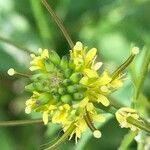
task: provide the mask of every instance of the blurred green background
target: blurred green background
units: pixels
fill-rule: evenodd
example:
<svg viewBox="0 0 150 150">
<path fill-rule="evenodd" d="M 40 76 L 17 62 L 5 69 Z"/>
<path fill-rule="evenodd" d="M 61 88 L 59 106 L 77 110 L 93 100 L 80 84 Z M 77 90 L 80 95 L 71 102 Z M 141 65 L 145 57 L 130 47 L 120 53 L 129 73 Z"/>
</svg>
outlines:
<svg viewBox="0 0 150 150">
<path fill-rule="evenodd" d="M 150 0 L 84 0 L 49 0 L 49 2 L 57 14 L 63 21 L 74 42 L 81 41 L 90 48 L 94 47 L 98 48 L 99 60 L 105 62 L 105 66 L 112 70 L 127 58 L 133 45 L 140 47 L 141 53 L 136 60 L 136 64 L 135 67 L 138 73 L 141 69 L 139 65 L 144 54 L 143 46 L 150 46 Z M 23 47 L 28 49 L 33 52 L 36 52 L 38 48 L 46 48 L 56 50 L 60 56 L 67 54 L 70 48 L 64 37 L 45 9 L 42 5 L 39 0 L 0 0 L 0 36 L 6 38 Z M 0 37 L 0 121 L 1 120 L 15 120 L 35 118 L 41 117 L 36 114 L 27 115 L 24 111 L 26 98 L 27 99 L 31 94 L 24 91 L 24 87 L 28 82 L 28 80 L 20 77 L 11 77 L 7 75 L 7 70 L 12 67 L 21 72 L 28 72 L 30 58 L 29 53 L 21 50 L 9 44 L 4 43 Z M 0 127 L 0 146 L 2 150 L 37 150 L 43 144 L 47 142 L 52 142 L 61 134 L 59 126 L 48 125 L 47 127 L 41 124 L 37 125 L 30 125 L 22 127 Z M 119 146 L 124 136 L 128 131 L 128 130 L 120 128 L 116 120 L 111 116 L 107 115 L 107 121 L 103 124 L 99 125 L 103 135 L 101 139 L 97 139 L 93 138 L 92 133 L 88 130 L 82 137 L 78 144 L 74 145 L 74 140 L 65 142 L 59 149 L 68 150 L 84 150 L 82 149 L 91 150 L 91 149 L 98 150 L 116 150 Z M 117 101 L 129 106 L 133 92 L 133 87 L 130 76 L 127 76 L 124 86 L 117 92 L 112 95 Z M 148 74 L 142 90 L 146 98 L 145 102 L 150 109 L 149 103 L 147 102 L 150 97 L 149 89 L 150 75 Z M 136 142 L 134 140 L 128 149 L 135 150 L 137 146 Z"/>
</svg>

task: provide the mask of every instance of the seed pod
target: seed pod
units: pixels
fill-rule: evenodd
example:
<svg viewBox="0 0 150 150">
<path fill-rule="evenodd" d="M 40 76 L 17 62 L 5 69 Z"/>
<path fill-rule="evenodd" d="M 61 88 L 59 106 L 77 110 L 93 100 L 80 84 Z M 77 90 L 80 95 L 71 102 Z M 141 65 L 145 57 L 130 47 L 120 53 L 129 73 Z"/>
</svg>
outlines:
<svg viewBox="0 0 150 150">
<path fill-rule="evenodd" d="M 68 69 L 68 61 L 67 56 L 63 56 L 60 62 L 60 66 L 63 70 Z"/>
<path fill-rule="evenodd" d="M 81 74 L 83 73 L 74 73 L 70 76 L 70 80 L 74 83 L 78 83 L 81 79 L 83 75 Z"/>
<path fill-rule="evenodd" d="M 83 99 L 84 95 L 80 92 L 76 93 L 74 93 L 73 96 L 74 100 L 79 100 Z"/>
<path fill-rule="evenodd" d="M 71 95 L 64 95 L 62 96 L 61 97 L 61 101 L 65 103 L 71 104 L 72 99 Z"/>
<path fill-rule="evenodd" d="M 49 60 L 56 65 L 59 65 L 60 61 L 60 57 L 59 56 L 56 52 L 51 50 L 49 53 Z"/>
</svg>

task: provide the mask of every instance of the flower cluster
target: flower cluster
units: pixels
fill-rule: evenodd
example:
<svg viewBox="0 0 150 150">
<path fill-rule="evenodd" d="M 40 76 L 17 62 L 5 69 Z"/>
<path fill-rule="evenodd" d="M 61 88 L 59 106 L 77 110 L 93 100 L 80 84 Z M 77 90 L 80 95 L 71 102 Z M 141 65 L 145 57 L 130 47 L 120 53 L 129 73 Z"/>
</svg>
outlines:
<svg viewBox="0 0 150 150">
<path fill-rule="evenodd" d="M 70 136 L 70 140 L 75 134 L 75 140 L 81 137 L 81 133 L 85 131 L 88 127 L 92 131 L 95 138 L 101 138 L 101 132 L 95 128 L 94 123 L 97 122 L 102 122 L 106 119 L 99 113 L 98 109 L 101 108 L 107 110 L 103 108 L 110 107 L 110 101 L 107 96 L 122 86 L 122 73 L 125 68 L 131 63 L 136 54 L 138 54 L 139 50 L 137 47 L 134 47 L 131 54 L 128 59 L 113 72 L 110 75 L 106 69 L 100 69 L 102 65 L 102 62 L 97 62 L 97 55 L 96 57 L 97 49 L 95 48 L 89 49 L 83 46 L 82 42 L 77 42 L 73 48 L 70 52 L 70 57 L 64 56 L 61 59 L 55 51 L 50 51 L 46 49 L 39 49 L 37 55 L 31 53 L 31 65 L 30 70 L 33 71 L 33 75 L 29 75 L 17 72 L 12 68 L 8 69 L 8 74 L 12 76 L 16 74 L 19 75 L 30 78 L 31 83 L 24 88 L 30 92 L 32 92 L 32 96 L 26 101 L 26 105 L 25 112 L 28 114 L 33 111 L 41 113 L 43 117 L 43 121 L 45 125 L 50 121 L 55 124 L 59 124 L 63 127 L 64 135 L 50 148 L 55 148 L 55 147 L 69 136 Z M 135 110 L 127 107 L 123 107 L 116 111 L 115 115 L 121 127 L 130 128 L 135 131 L 140 128 L 143 123 Z M 134 125 L 138 123 L 138 127 Z"/>
<path fill-rule="evenodd" d="M 30 70 L 35 72 L 30 78 L 32 82 L 26 86 L 26 89 L 34 94 L 26 101 L 26 107 L 25 112 L 30 113 L 33 111 L 42 113 L 43 117 L 43 121 L 45 125 L 47 124 L 50 119 L 52 123 L 61 124 L 64 132 L 69 132 L 70 138 L 75 134 L 76 141 L 87 128 L 90 128 L 93 133 L 94 137 L 99 138 L 101 137 L 101 132 L 95 128 L 94 123 L 97 122 L 102 122 L 106 119 L 102 115 L 97 112 L 96 105 L 102 105 L 107 108 L 110 104 L 108 97 L 108 95 L 122 86 L 122 82 L 121 75 L 122 71 L 130 62 L 135 55 L 131 55 L 131 56 L 124 65 L 123 65 L 112 74 L 110 75 L 107 70 L 104 69 L 100 75 L 99 70 L 102 65 L 102 62 L 97 62 L 96 57 L 97 48 L 89 49 L 83 46 L 82 42 L 77 42 L 73 48 L 70 52 L 70 57 L 64 56 L 61 59 L 56 52 L 51 50 L 51 51 L 39 49 L 39 55 L 31 54 L 32 60 Z M 134 54 L 137 53 L 137 49 L 134 49 Z"/>
</svg>

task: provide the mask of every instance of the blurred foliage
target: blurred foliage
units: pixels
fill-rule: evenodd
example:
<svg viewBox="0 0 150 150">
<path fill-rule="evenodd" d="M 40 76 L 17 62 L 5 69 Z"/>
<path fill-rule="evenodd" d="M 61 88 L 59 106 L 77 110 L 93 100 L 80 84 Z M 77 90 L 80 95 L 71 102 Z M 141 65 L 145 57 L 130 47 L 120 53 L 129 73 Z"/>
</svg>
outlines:
<svg viewBox="0 0 150 150">
<path fill-rule="evenodd" d="M 138 67 L 144 54 L 143 46 L 147 46 L 150 51 L 150 21 L 149 17 L 150 11 L 150 0 L 97 0 L 93 1 L 89 0 L 61 0 L 49 1 L 49 2 L 57 14 L 63 21 L 71 36 L 74 41 L 81 41 L 90 47 L 97 47 L 99 51 L 99 59 L 105 62 L 108 67 L 112 70 L 125 60 L 125 58 L 129 55 L 131 46 L 134 45 L 139 46 L 141 50 L 141 54 L 136 61 L 134 67 L 139 73 L 142 66 Z M 62 34 L 51 18 L 48 13 L 42 5 L 39 0 L 4 0 L 6 1 L 0 0 L 0 36 L 4 37 L 35 52 L 39 47 L 57 50 L 60 56 L 67 54 L 70 48 Z M 24 112 L 25 102 L 28 96 L 28 93 L 24 92 L 24 85 L 29 81 L 18 77 L 9 77 L 7 74 L 7 70 L 11 67 L 15 68 L 19 71 L 27 72 L 29 65 L 29 54 L 17 49 L 11 45 L 4 43 L 0 40 L 0 120 L 15 120 L 31 118 L 38 118 L 37 114 L 27 115 Z M 6 127 L 0 128 L 0 144 L 2 150 L 31 150 L 38 149 L 41 144 L 52 141 L 61 134 L 59 127 L 55 127 L 50 124 L 46 131 L 46 127 L 42 125 L 31 125 L 23 127 Z M 100 126 L 103 135 L 101 139 L 97 140 L 92 137 L 90 131 L 84 134 L 79 142 L 79 146 L 75 145 L 73 140 L 65 143 L 58 148 L 68 150 L 73 149 L 80 150 L 84 149 L 89 150 L 91 149 L 116 150 L 119 146 L 124 136 L 128 131 L 119 127 L 118 124 L 114 118 L 110 117 L 106 123 Z M 122 89 L 112 95 L 114 99 L 126 105 L 130 106 L 133 93 L 133 86 L 130 77 L 128 76 Z M 150 96 L 149 92 L 150 86 L 149 84 L 150 78 L 149 72 L 146 77 L 146 81 L 143 86 L 142 91 L 143 92 L 142 96 L 143 103 L 150 109 L 149 102 Z M 129 150 L 135 150 L 137 146 L 135 140 L 130 146 Z"/>
</svg>

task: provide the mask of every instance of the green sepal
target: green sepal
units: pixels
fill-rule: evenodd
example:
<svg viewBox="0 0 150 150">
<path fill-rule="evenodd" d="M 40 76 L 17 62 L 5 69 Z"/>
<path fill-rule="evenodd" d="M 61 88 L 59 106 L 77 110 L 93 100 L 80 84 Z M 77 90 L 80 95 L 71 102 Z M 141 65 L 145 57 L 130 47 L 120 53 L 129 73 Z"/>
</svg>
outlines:
<svg viewBox="0 0 150 150">
<path fill-rule="evenodd" d="M 75 69 L 75 65 L 73 60 L 70 60 L 69 63 L 69 68 L 74 70 Z"/>
<path fill-rule="evenodd" d="M 65 103 L 70 104 L 72 103 L 72 99 L 71 95 L 65 95 L 61 96 L 61 101 Z"/>
<path fill-rule="evenodd" d="M 35 89 L 35 90 L 40 91 L 49 91 L 49 90 L 48 86 L 44 85 L 47 83 L 43 82 L 39 81 L 41 82 L 34 82 L 33 85 Z"/>
<path fill-rule="evenodd" d="M 70 69 L 65 69 L 64 72 L 65 77 L 68 78 L 71 76 L 72 72 L 72 70 Z"/>
<path fill-rule="evenodd" d="M 74 93 L 73 96 L 74 100 L 80 100 L 84 98 L 84 97 L 83 93 L 79 92 L 78 93 Z"/>
<path fill-rule="evenodd" d="M 74 73 L 70 76 L 70 80 L 74 83 L 78 83 L 81 79 L 83 77 L 82 73 L 81 73 L 77 72 L 79 73 Z"/>
<path fill-rule="evenodd" d="M 73 93 L 78 91 L 78 85 L 76 84 L 74 85 L 67 86 L 67 89 L 68 93 Z"/>
<path fill-rule="evenodd" d="M 63 82 L 64 85 L 67 86 L 71 84 L 73 82 L 69 79 L 65 79 Z"/>
<path fill-rule="evenodd" d="M 25 85 L 25 90 L 29 92 L 31 92 L 35 90 L 35 88 L 32 82 L 31 84 L 30 84 L 26 86 Z"/>
<path fill-rule="evenodd" d="M 47 60 L 46 62 L 45 60 L 45 67 L 48 72 L 53 72 L 55 68 L 55 66 L 51 61 Z"/>
<path fill-rule="evenodd" d="M 39 101 L 40 106 L 42 104 L 46 104 L 47 103 L 52 99 L 52 95 L 50 93 L 46 92 L 45 92 L 41 94 L 37 100 L 38 103 Z"/>
<path fill-rule="evenodd" d="M 63 56 L 60 62 L 60 66 L 62 70 L 68 69 L 68 60 L 67 56 Z"/>
<path fill-rule="evenodd" d="M 66 89 L 63 87 L 61 87 L 58 89 L 58 93 L 62 95 L 64 95 L 66 93 Z"/>
<path fill-rule="evenodd" d="M 38 107 L 34 108 L 35 112 L 41 112 L 46 109 L 46 106 L 44 105 L 40 106 L 36 106 Z"/>
<path fill-rule="evenodd" d="M 59 65 L 60 63 L 60 58 L 58 54 L 54 51 L 50 50 L 52 51 L 49 51 L 49 60 L 56 65 Z"/>
</svg>

